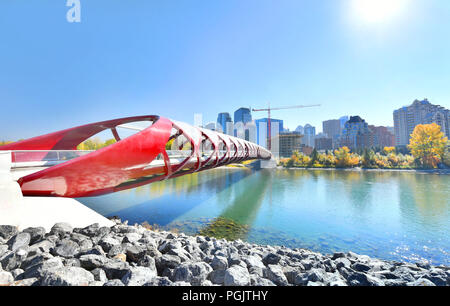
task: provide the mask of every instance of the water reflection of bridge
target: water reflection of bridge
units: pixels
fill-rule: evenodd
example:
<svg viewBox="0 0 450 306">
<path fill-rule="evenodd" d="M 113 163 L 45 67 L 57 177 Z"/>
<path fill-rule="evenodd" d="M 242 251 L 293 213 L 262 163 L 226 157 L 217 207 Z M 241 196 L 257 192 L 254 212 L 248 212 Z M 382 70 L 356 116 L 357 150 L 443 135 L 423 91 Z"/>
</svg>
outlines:
<svg viewBox="0 0 450 306">
<path fill-rule="evenodd" d="M 270 171 L 266 170 L 259 170 L 266 173 L 256 173 L 253 175 L 246 177 L 246 184 L 241 184 L 237 186 L 238 190 L 231 205 L 228 205 L 229 202 L 222 197 L 226 197 L 227 193 L 224 194 L 219 197 L 219 201 L 226 205 L 227 205 L 224 211 L 208 225 L 202 229 L 202 232 L 208 233 L 221 232 L 226 236 L 228 234 L 230 238 L 234 239 L 239 238 L 244 239 L 247 233 L 246 229 L 250 227 L 254 222 L 268 190 L 271 186 L 272 177 Z"/>
</svg>

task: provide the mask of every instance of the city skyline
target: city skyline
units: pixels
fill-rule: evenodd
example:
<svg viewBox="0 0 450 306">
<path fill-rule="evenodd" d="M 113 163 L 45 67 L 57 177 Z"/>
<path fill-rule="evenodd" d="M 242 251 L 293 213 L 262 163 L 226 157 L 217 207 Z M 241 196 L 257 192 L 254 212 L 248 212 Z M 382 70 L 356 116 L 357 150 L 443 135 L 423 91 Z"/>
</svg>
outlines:
<svg viewBox="0 0 450 306">
<path fill-rule="evenodd" d="M 292 105 L 321 103 L 320 108 L 275 112 L 273 118 L 283 118 L 285 126 L 292 130 L 299 124 L 308 124 L 320 128 L 322 121 L 344 115 L 360 115 L 373 125 L 393 126 L 392 110 L 408 105 L 416 99 L 428 98 L 430 102 L 448 108 L 450 95 L 446 89 L 450 81 L 450 42 L 447 38 L 450 21 L 446 14 L 450 9 L 450 2 L 442 0 L 401 1 L 407 3 L 404 7 L 384 7 L 385 17 L 377 10 L 371 12 L 352 1 L 289 1 L 278 3 L 271 1 L 191 1 L 163 2 L 137 1 L 132 5 L 122 2 L 82 1 L 81 23 L 69 23 L 66 19 L 67 8 L 64 1 L 17 2 L 4 0 L 0 4 L 0 33 L 2 37 L 0 83 L 0 102 L 6 115 L 0 123 L 1 138 L 15 140 L 100 120 L 147 114 L 156 114 L 177 120 L 191 122 L 193 113 L 204 113 L 204 122 L 216 121 L 215 115 L 226 110 L 235 110 L 242 106 L 256 108 Z"/>
</svg>

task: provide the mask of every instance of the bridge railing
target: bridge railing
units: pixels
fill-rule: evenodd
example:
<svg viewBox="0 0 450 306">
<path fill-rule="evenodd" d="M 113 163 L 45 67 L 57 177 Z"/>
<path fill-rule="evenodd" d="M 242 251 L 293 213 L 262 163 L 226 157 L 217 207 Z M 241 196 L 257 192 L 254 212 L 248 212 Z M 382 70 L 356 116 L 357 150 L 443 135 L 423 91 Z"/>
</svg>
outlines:
<svg viewBox="0 0 450 306">
<path fill-rule="evenodd" d="M 11 152 L 12 168 L 29 167 L 50 166 L 76 158 L 92 152 L 94 152 L 90 150 L 16 150 Z"/>
</svg>

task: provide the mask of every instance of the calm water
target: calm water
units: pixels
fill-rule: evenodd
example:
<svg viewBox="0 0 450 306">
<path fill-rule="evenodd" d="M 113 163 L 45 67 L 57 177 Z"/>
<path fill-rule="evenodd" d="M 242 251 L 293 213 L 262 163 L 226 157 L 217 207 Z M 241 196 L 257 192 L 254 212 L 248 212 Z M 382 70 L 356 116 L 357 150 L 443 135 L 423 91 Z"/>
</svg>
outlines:
<svg viewBox="0 0 450 306">
<path fill-rule="evenodd" d="M 337 251 L 349 251 L 385 259 L 408 261 L 428 260 L 435 264 L 450 265 L 450 175 L 444 175 L 391 172 L 372 172 L 285 170 L 256 170 L 230 168 L 211 170 L 145 186 L 140 188 L 100 197 L 80 199 L 84 204 L 106 216 L 116 215 L 132 224 L 146 222 L 166 228 L 177 228 L 189 234 L 195 234 L 215 218 L 221 217 L 233 220 L 237 223 L 249 226 L 249 231 L 241 239 L 256 243 L 283 245 L 310 249 L 326 253 Z"/>
</svg>

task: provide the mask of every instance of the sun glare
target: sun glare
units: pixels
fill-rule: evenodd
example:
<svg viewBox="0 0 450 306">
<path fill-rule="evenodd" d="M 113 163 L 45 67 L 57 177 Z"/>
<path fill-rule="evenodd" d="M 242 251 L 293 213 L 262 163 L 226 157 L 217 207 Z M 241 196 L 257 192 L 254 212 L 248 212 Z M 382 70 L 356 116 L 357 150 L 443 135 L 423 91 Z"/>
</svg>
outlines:
<svg viewBox="0 0 450 306">
<path fill-rule="evenodd" d="M 409 0 L 352 0 L 352 8 L 356 18 L 363 22 L 368 23 L 382 23 L 390 21 L 402 13 L 406 8 Z"/>
</svg>

